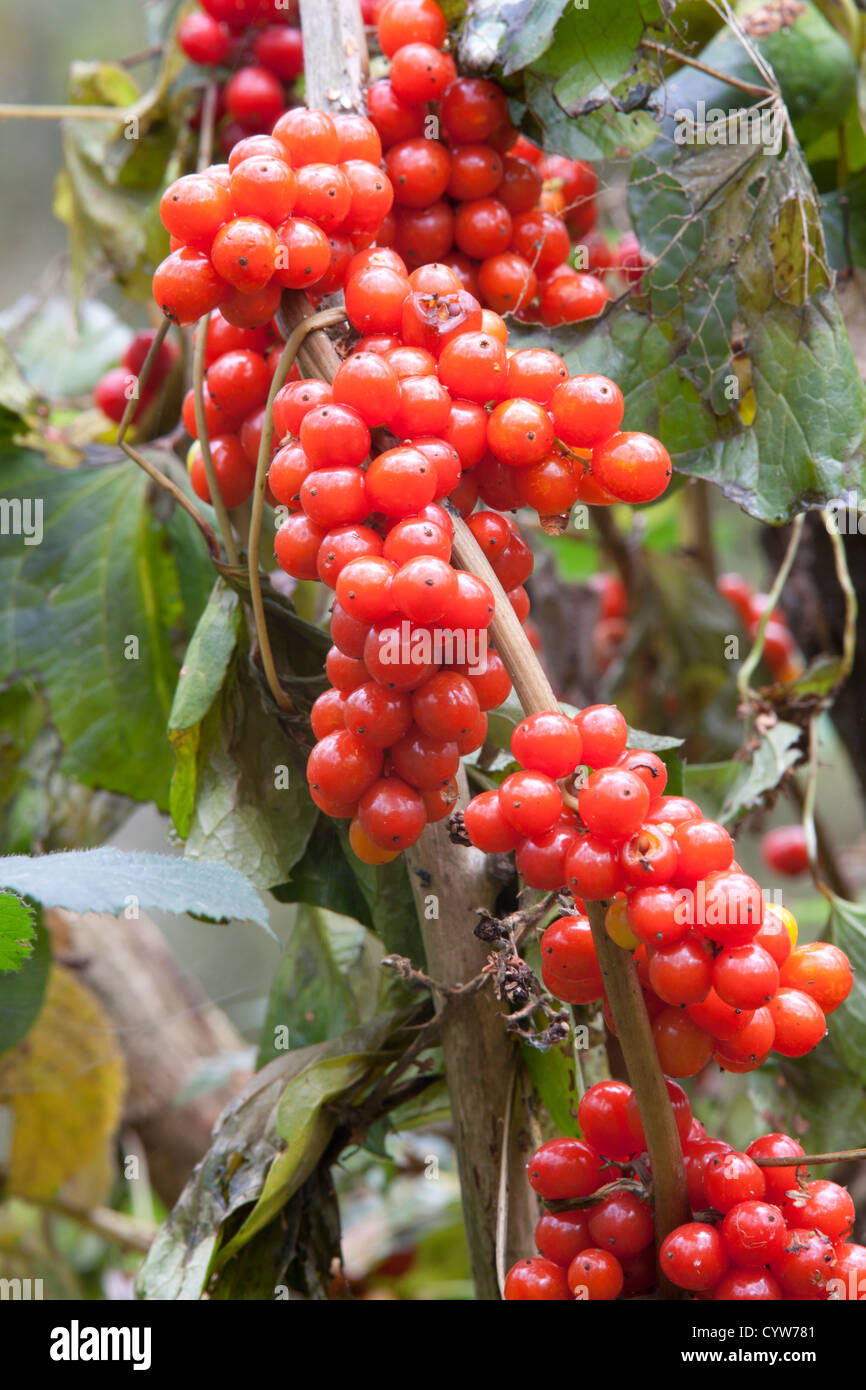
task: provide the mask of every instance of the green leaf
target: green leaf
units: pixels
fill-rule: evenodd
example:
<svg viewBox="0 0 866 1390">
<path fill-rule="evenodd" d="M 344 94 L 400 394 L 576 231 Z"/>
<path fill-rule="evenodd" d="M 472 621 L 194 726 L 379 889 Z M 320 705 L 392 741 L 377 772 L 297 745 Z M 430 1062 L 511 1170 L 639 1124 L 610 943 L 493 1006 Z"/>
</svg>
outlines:
<svg viewBox="0 0 866 1390">
<path fill-rule="evenodd" d="M 833 897 L 828 937 L 849 956 L 854 973 L 854 983 L 848 999 L 829 1016 L 828 1025 L 831 1046 L 841 1061 L 862 1085 L 866 1085 L 866 906 Z"/>
<path fill-rule="evenodd" d="M 408 872 L 403 856 L 384 865 L 370 866 L 356 859 L 349 846 L 347 822 L 341 820 L 335 824 L 347 858 L 370 914 L 373 928 L 383 941 L 388 952 L 403 955 L 422 967 L 425 955 Z"/>
<path fill-rule="evenodd" d="M 337 1125 L 332 1105 L 378 1075 L 399 1052 L 397 1038 L 407 1014 L 381 1015 L 339 1037 L 293 1054 L 305 1061 L 281 1094 L 276 1116 L 276 1131 L 287 1142 L 270 1167 L 256 1205 L 232 1239 L 219 1251 L 218 1262 L 220 1266 L 270 1221 L 309 1178 L 323 1156 Z"/>
<path fill-rule="evenodd" d="M 117 915 L 131 906 L 192 915 L 218 923 L 252 920 L 270 933 L 267 910 L 252 885 L 231 867 L 221 864 L 194 864 L 184 859 L 148 853 L 121 851 L 109 845 L 92 850 L 63 852 L 34 857 L 14 856 L 0 858 L 0 886 L 32 898 L 46 907 L 58 907 L 79 913 L 102 912 Z"/>
<path fill-rule="evenodd" d="M 316 825 L 301 859 L 293 866 L 290 880 L 273 888 L 273 894 L 281 902 L 303 903 L 353 917 L 368 927 L 372 927 L 373 920 L 365 898 L 359 892 L 359 886 L 333 821 L 322 815 Z"/>
<path fill-rule="evenodd" d="M 50 938 L 42 923 L 41 914 L 35 917 L 35 942 L 31 953 L 18 971 L 0 977 L 0 1055 L 16 1046 L 29 1031 L 41 1011 L 52 960 Z"/>
<path fill-rule="evenodd" d="M 687 763 L 684 768 L 683 781 L 684 795 L 698 803 L 707 818 L 719 820 L 730 793 L 743 773 L 742 764 L 733 760 L 713 763 Z"/>
<path fill-rule="evenodd" d="M 216 1126 L 209 1151 L 195 1169 L 172 1212 L 153 1243 L 139 1275 L 138 1292 L 142 1299 L 171 1300 L 199 1299 L 205 1289 L 226 1222 L 247 1207 L 251 1209 L 233 1237 L 218 1253 L 222 1268 L 284 1207 L 289 1220 L 293 1209 L 286 1205 L 317 1166 L 337 1119 L 322 1110 L 325 1095 L 333 1101 L 340 1098 L 338 1075 L 351 1085 L 378 1072 L 388 1054 L 382 1051 L 401 1045 L 405 1014 L 379 1017 L 341 1037 L 281 1056 L 260 1070 L 224 1110 Z M 295 1126 L 290 1159 L 278 1126 L 278 1115 Z M 303 1130 L 308 1144 L 299 1140 Z"/>
<path fill-rule="evenodd" d="M 634 162 L 629 187 L 635 233 L 655 267 L 645 275 L 641 293 L 628 296 L 583 333 L 559 330 L 544 341 L 563 354 L 572 372 L 598 371 L 616 379 L 626 397 L 626 426 L 660 435 L 679 471 L 714 482 L 726 495 L 759 520 L 781 525 L 806 505 L 818 505 L 841 495 L 846 488 L 866 486 L 863 440 L 866 396 L 831 283 L 814 186 L 795 146 L 780 158 L 765 156 L 757 146 L 681 146 L 662 138 Z M 539 340 L 537 329 L 516 333 L 515 346 Z"/>
<path fill-rule="evenodd" d="M 60 771 L 80 782 L 166 806 L 172 758 L 165 731 L 177 674 L 171 636 L 182 617 L 177 566 L 164 529 L 150 511 L 148 478 L 130 462 L 70 470 L 53 468 L 34 454 L 19 452 L 2 461 L 4 497 L 19 508 L 23 534 L 15 535 L 0 555 L 0 680 L 22 672 L 37 680 L 47 694 L 52 720 L 66 749 Z"/>
<path fill-rule="evenodd" d="M 260 690 L 243 661 L 236 662 L 233 677 L 202 721 L 197 756 L 197 786 L 186 846 L 187 859 L 215 861 L 231 865 L 260 888 L 283 884 L 294 865 L 302 858 L 319 814 L 309 795 L 298 746 L 287 736 L 274 714 L 264 708 Z"/>
<path fill-rule="evenodd" d="M 837 271 L 866 266 L 866 171 L 857 174 L 844 188 L 831 190 L 820 198 L 822 221 L 831 265 Z"/>
<path fill-rule="evenodd" d="M 283 1029 L 288 1031 L 288 1046 L 293 1050 L 327 1040 L 375 1016 L 391 974 L 380 967 L 385 951 L 382 942 L 366 927 L 349 917 L 312 906 L 302 906 L 291 928 L 285 950 L 272 985 L 266 1020 L 263 1029 L 258 1065 L 263 1065 L 279 1054 Z"/>
<path fill-rule="evenodd" d="M 523 1044 L 521 1052 L 532 1083 L 547 1111 L 558 1135 L 570 1137 L 579 1137 L 581 1132 L 577 1120 L 577 1092 L 571 1042 L 542 1050 Z"/>
<path fill-rule="evenodd" d="M 34 916 L 33 909 L 16 896 L 8 893 L 0 893 L 0 974 L 20 971 L 24 963 L 32 953 L 35 939 Z"/>
<path fill-rule="evenodd" d="M 192 637 L 182 665 L 168 721 L 169 739 L 174 750 L 176 762 L 170 788 L 170 812 L 181 837 L 188 836 L 194 810 L 197 779 L 197 762 L 201 722 L 211 707 L 222 686 L 239 637 L 242 615 L 239 596 L 219 577 Z"/>
<path fill-rule="evenodd" d="M 133 336 L 131 329 L 109 305 L 97 300 L 83 300 L 75 312 L 67 297 L 56 296 L 48 299 L 34 315 L 32 301 L 27 297 L 20 306 L 22 321 L 15 334 L 15 358 L 29 384 L 49 397 L 72 396 L 91 392 L 101 376 L 120 361 Z M 0 315 L 0 332 L 15 327 L 17 305 Z"/>
<path fill-rule="evenodd" d="M 803 759 L 802 743 L 803 731 L 797 726 L 779 721 L 760 736 L 748 762 L 741 764 L 741 772 L 729 790 L 722 807 L 720 819 L 725 823 L 738 819 L 748 811 L 761 804 L 767 793 L 776 789 L 788 772 Z"/>
</svg>

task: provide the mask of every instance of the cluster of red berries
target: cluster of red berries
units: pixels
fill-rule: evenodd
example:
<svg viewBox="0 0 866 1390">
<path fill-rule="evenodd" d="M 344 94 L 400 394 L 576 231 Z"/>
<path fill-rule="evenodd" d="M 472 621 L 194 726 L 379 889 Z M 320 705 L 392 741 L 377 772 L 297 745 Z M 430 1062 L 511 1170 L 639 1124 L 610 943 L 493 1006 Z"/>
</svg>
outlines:
<svg viewBox="0 0 866 1390">
<path fill-rule="evenodd" d="M 803 662 L 782 611 L 774 608 L 765 626 L 762 657 L 777 681 L 786 683 L 795 679 L 803 672 Z M 717 582 L 717 590 L 732 606 L 742 621 L 750 638 L 754 638 L 769 601 L 767 594 L 756 592 L 742 575 L 732 572 L 720 576 Z"/>
<path fill-rule="evenodd" d="M 598 272 L 617 266 L 630 278 L 641 275 L 643 267 L 634 237 L 615 250 L 601 234 L 585 247 L 590 270 L 577 270 L 569 263 L 573 236 L 584 239 L 595 225 L 597 177 L 591 165 L 557 155 L 549 156 L 516 132 L 510 120 L 505 92 L 486 78 L 458 77 L 452 56 L 445 50 L 446 20 L 435 0 L 388 0 L 375 8 L 379 43 L 390 64 L 388 76 L 372 84 L 367 94 L 369 114 L 382 139 L 386 166 L 395 190 L 395 205 L 378 238 L 381 245 L 392 245 L 411 268 L 434 261 L 448 263 L 459 275 L 465 288 L 491 309 L 554 326 L 594 317 L 603 310 L 610 294 Z"/>
<path fill-rule="evenodd" d="M 794 948 L 797 925 L 788 910 L 764 903 L 759 885 L 735 863 L 733 842 L 725 827 L 704 817 L 694 800 L 664 794 L 668 771 L 653 751 L 627 748 L 628 727 L 616 705 L 595 705 L 582 710 L 572 719 L 561 713 L 531 714 L 512 734 L 511 752 L 522 769 L 506 776 L 498 790 L 481 793 L 466 806 L 464 825 L 472 844 L 486 852 L 515 852 L 517 869 L 529 886 L 544 890 L 569 889 L 575 898 L 576 913 L 558 918 L 542 935 L 542 978 L 554 997 L 575 1005 L 604 999 L 603 984 L 585 908 L 586 901 L 606 901 L 605 927 L 615 943 L 634 952 L 662 1069 L 672 1076 L 692 1076 L 712 1058 L 729 1071 L 748 1071 L 760 1065 L 772 1050 L 792 1058 L 809 1052 L 826 1033 L 825 1016 L 846 999 L 854 981 L 847 955 L 826 942 Z"/>
<path fill-rule="evenodd" d="M 178 348 L 167 339 L 163 341 L 153 362 L 146 383 L 142 386 L 139 380 L 140 373 L 155 336 L 155 330 L 141 330 L 134 335 L 118 366 L 112 368 L 101 377 L 94 389 L 94 402 L 110 420 L 119 423 L 131 398 L 138 401 L 132 416 L 133 423 L 137 423 L 156 400 L 160 389 L 178 360 Z"/>
<path fill-rule="evenodd" d="M 804 1167 L 796 1162 L 806 1154 L 798 1141 L 780 1132 L 761 1135 L 742 1154 L 720 1139 L 708 1138 L 702 1124 L 693 1117 L 688 1097 L 674 1081 L 666 1082 L 684 1157 L 690 1209 L 695 1219 L 674 1229 L 661 1244 L 656 1266 L 654 1218 L 647 1187 L 650 1169 L 641 1119 L 632 1089 L 621 1081 L 599 1081 L 582 1097 L 577 1116 L 583 1138 L 556 1138 L 540 1146 L 528 1164 L 529 1183 L 542 1199 L 555 1206 L 541 1217 L 534 1232 L 539 1256 L 520 1260 L 507 1274 L 504 1293 L 507 1301 L 605 1301 L 650 1293 L 658 1284 L 658 1268 L 674 1284 L 701 1299 L 740 1301 L 855 1299 L 866 1296 L 866 1247 L 849 1242 L 856 1210 L 846 1188 L 822 1179 L 809 1181 Z M 791 1165 L 761 1166 L 762 1160 L 791 1157 Z"/>
<path fill-rule="evenodd" d="M 182 176 L 166 189 L 160 203 L 160 217 L 171 238 L 171 252 L 154 273 L 153 294 L 162 311 L 175 322 L 188 324 L 218 307 L 233 326 L 251 328 L 267 323 L 277 311 L 283 289 L 314 289 L 320 295 L 342 288 L 345 269 L 356 247 L 370 245 L 394 199 L 390 181 L 380 167 L 381 147 L 375 127 L 363 116 L 319 112 L 297 106 L 277 118 L 270 135 L 251 135 L 234 144 L 226 164 L 211 165 L 201 173 Z"/>
<path fill-rule="evenodd" d="M 274 0 L 199 0 L 201 7 L 183 16 L 177 28 L 177 42 L 184 53 L 193 63 L 226 70 L 226 82 L 220 86 L 218 102 L 219 139 L 226 154 L 238 140 L 249 134 L 267 133 L 288 105 L 292 85 L 303 73 L 303 47 L 296 0 L 279 4 Z"/>
</svg>

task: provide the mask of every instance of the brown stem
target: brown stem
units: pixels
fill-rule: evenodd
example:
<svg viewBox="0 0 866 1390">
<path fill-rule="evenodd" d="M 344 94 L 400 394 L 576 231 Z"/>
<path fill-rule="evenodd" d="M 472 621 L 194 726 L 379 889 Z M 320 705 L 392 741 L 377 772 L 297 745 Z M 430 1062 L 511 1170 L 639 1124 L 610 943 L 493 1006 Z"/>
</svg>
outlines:
<svg viewBox="0 0 866 1390">
<path fill-rule="evenodd" d="M 685 54 L 667 46 L 648 39 L 641 39 L 640 46 L 680 62 L 739 90 L 766 98 L 776 95 L 771 89 L 747 82 L 708 66 Z"/>
<path fill-rule="evenodd" d="M 240 556 L 222 495 L 212 459 L 204 405 L 204 368 L 207 335 L 210 318 L 209 312 L 198 321 L 193 358 L 193 382 L 196 428 L 212 506 L 216 515 L 220 533 L 229 563 L 232 567 L 240 566 Z"/>
<path fill-rule="evenodd" d="M 259 542 L 264 506 L 267 476 L 274 430 L 273 409 L 275 397 L 286 381 L 302 343 L 307 334 L 344 318 L 344 310 L 330 310 L 310 317 L 300 324 L 290 336 L 283 349 L 269 389 L 258 455 L 250 521 L 247 555 L 251 599 L 259 648 L 267 682 L 276 702 L 281 709 L 289 712 L 293 707 L 291 699 L 281 687 L 274 662 L 263 605 L 259 567 Z"/>
<path fill-rule="evenodd" d="M 668 1093 L 655 1048 L 647 1012 L 632 956 L 613 942 L 604 928 L 604 905 L 590 902 L 587 908 L 600 967 L 617 1034 L 644 1127 L 654 1182 L 656 1236 L 658 1245 L 674 1227 L 690 1219 L 681 1146 Z M 465 521 L 454 514 L 454 557 L 459 564 L 484 579 L 495 593 L 495 613 L 489 629 L 495 645 L 509 673 L 525 714 L 558 709 L 555 696 L 509 601 Z M 679 1296 L 662 1276 L 664 1286 L 671 1297 Z"/>
<path fill-rule="evenodd" d="M 754 1162 L 760 1167 L 807 1166 L 814 1165 L 833 1164 L 838 1162 L 859 1161 L 866 1160 L 866 1147 L 848 1149 L 811 1155 L 791 1157 L 792 1156 L 755 1157 Z"/>
</svg>

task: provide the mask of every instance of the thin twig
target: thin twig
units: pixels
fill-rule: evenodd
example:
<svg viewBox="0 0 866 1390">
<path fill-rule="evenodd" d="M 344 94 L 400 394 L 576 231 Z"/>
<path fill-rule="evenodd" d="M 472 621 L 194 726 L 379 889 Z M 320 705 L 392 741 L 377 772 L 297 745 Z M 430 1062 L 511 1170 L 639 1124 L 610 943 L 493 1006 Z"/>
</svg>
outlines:
<svg viewBox="0 0 866 1390">
<path fill-rule="evenodd" d="M 204 398 L 204 367 L 207 335 L 210 319 L 210 312 L 198 320 L 193 358 L 193 382 L 196 428 L 212 506 L 216 515 L 220 533 L 229 563 L 233 567 L 241 565 L 240 556 L 220 489 L 213 462 L 206 420 Z"/>
<path fill-rule="evenodd" d="M 107 1207 L 99 1206 L 83 1209 L 55 1197 L 45 1204 L 47 1210 L 75 1221 L 111 1243 L 136 1252 L 147 1253 L 157 1234 L 157 1229 L 125 1214 Z"/>
<path fill-rule="evenodd" d="M 516 1084 L 520 1066 L 519 1052 L 515 1052 L 508 1086 L 502 1135 L 495 1234 L 495 1257 L 496 1273 L 500 1294 L 504 1300 L 505 1294 L 509 1201 L 509 1154 L 511 1139 L 512 1114 L 515 1100 Z"/>
<path fill-rule="evenodd" d="M 825 508 L 821 513 L 821 518 L 826 530 L 833 550 L 835 570 L 845 603 L 842 662 L 842 667 L 838 683 L 841 684 L 851 673 L 855 659 L 857 636 L 858 599 L 848 565 L 844 542 L 838 526 L 834 525 L 830 512 Z"/>
<path fill-rule="evenodd" d="M 273 409 L 275 397 L 284 384 L 294 364 L 299 348 L 309 332 L 333 325 L 346 318 L 342 309 L 332 309 L 312 316 L 297 326 L 290 335 L 283 349 L 269 389 L 257 461 L 247 548 L 249 583 L 257 637 L 263 666 L 270 690 L 280 708 L 287 711 L 293 708 L 291 699 L 281 687 L 275 666 L 264 612 L 259 567 L 259 545 L 269 462 L 274 430 Z"/>
<path fill-rule="evenodd" d="M 767 597 L 767 602 L 758 624 L 753 644 L 738 673 L 737 680 L 738 695 L 742 704 L 748 706 L 755 694 L 749 683 L 751 675 L 759 663 L 763 650 L 765 630 L 789 575 L 801 541 L 805 522 L 805 512 L 800 512 L 792 523 L 791 534 L 782 563 Z"/>
<path fill-rule="evenodd" d="M 866 1160 L 866 1147 L 849 1149 L 803 1156 L 791 1156 L 755 1157 L 754 1162 L 760 1167 L 804 1166 L 830 1164 L 839 1162 L 858 1161 Z"/>
<path fill-rule="evenodd" d="M 200 173 L 212 163 L 214 132 L 218 94 L 218 84 L 212 78 L 207 85 L 202 103 L 197 168 Z"/>
<path fill-rule="evenodd" d="M 643 39 L 639 42 L 641 47 L 657 52 L 698 70 L 707 75 L 745 92 L 758 95 L 764 98 L 772 97 L 776 95 L 771 89 L 748 83 L 731 75 L 722 72 L 667 46 L 648 39 Z"/>
<path fill-rule="evenodd" d="M 219 563 L 220 557 L 219 547 L 215 534 L 197 507 L 174 482 L 159 470 L 142 454 L 128 443 L 125 437 L 140 397 L 140 389 L 146 384 L 159 351 L 170 326 L 170 321 L 165 317 L 157 330 L 138 375 L 139 395 L 128 400 L 118 426 L 117 443 L 127 456 L 141 468 L 146 474 L 175 500 L 190 516 L 201 532 L 212 560 Z"/>
<path fill-rule="evenodd" d="M 134 108 L 89 105 L 34 105 L 0 104 L 0 119 L 60 120 L 67 119 L 102 120 L 115 120 L 121 123 L 135 115 Z"/>
</svg>

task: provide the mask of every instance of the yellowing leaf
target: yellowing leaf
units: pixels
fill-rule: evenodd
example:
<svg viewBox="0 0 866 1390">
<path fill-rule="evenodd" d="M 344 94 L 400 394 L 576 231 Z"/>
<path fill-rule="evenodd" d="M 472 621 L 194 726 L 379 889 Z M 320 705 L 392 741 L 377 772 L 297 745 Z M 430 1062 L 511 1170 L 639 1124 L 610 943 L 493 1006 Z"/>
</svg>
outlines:
<svg viewBox="0 0 866 1390">
<path fill-rule="evenodd" d="M 11 1122 L 11 1136 L 4 1182 L 9 1193 L 32 1200 L 48 1199 L 69 1179 L 96 1166 L 121 1117 L 126 1081 L 126 1067 L 109 1016 L 69 970 L 56 964 L 52 968 L 44 1005 L 35 1023 L 23 1040 L 0 1060 L 0 1105 Z"/>
</svg>

